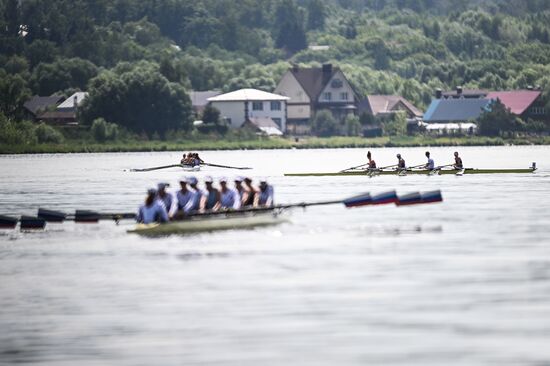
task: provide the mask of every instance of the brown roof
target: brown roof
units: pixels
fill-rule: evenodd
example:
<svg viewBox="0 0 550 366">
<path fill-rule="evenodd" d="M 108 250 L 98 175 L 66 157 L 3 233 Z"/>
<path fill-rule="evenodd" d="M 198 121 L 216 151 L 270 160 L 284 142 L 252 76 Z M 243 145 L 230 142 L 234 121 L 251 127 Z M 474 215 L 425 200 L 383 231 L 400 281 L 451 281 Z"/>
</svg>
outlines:
<svg viewBox="0 0 550 366">
<path fill-rule="evenodd" d="M 55 106 L 65 98 L 61 96 L 52 95 L 54 96 L 34 96 L 30 99 L 24 103 L 23 107 L 33 114 L 33 115 L 37 115 L 39 112 L 44 110 L 51 106 Z"/>
<path fill-rule="evenodd" d="M 290 71 L 303 88 L 313 102 L 316 100 L 328 82 L 339 69 L 338 67 L 332 67 L 329 71 L 323 72 L 323 68 L 317 67 L 310 68 L 291 68 Z"/>
<path fill-rule="evenodd" d="M 424 114 L 410 102 L 404 98 L 400 96 L 390 95 L 369 95 L 367 98 L 367 107 L 372 114 L 376 116 L 376 115 L 386 113 L 390 113 L 396 111 L 397 107 L 400 103 L 414 115 L 417 117 L 421 117 Z"/>
</svg>

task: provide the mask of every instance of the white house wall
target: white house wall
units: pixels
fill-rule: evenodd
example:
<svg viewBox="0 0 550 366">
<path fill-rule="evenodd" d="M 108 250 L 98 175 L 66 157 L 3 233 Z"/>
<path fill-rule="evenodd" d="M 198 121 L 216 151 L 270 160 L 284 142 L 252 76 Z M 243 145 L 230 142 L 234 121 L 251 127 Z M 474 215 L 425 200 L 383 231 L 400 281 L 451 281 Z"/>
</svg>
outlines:
<svg viewBox="0 0 550 366">
<path fill-rule="evenodd" d="M 318 103 L 345 103 L 354 104 L 354 94 L 353 90 L 350 85 L 347 81 L 343 73 L 339 69 L 333 76 L 329 81 L 321 93 L 318 98 Z M 342 87 L 336 88 L 332 87 L 332 83 L 334 79 L 338 79 L 342 81 Z M 331 92 L 331 100 L 325 99 L 325 93 Z M 341 99 L 341 93 L 347 93 L 347 99 Z"/>
<path fill-rule="evenodd" d="M 219 110 L 221 118 L 222 118 L 231 120 L 230 128 L 239 128 L 244 123 L 245 115 L 245 109 L 243 101 L 224 101 L 222 102 L 211 102 L 211 105 Z"/>
<path fill-rule="evenodd" d="M 278 118 L 281 122 L 281 129 L 284 133 L 286 129 L 285 105 L 285 101 L 280 101 L 281 105 L 281 109 L 272 111 L 271 108 L 271 101 L 261 101 L 263 104 L 263 110 L 253 110 L 252 105 L 252 101 L 245 102 L 243 101 L 215 101 L 210 104 L 219 110 L 221 118 L 229 118 L 231 121 L 230 128 L 240 128 L 245 121 L 245 103 L 248 103 L 248 115 L 250 118 L 255 117 L 268 117 L 274 119 Z"/>
<path fill-rule="evenodd" d="M 249 117 L 268 117 L 273 119 L 278 118 L 281 122 L 281 129 L 284 133 L 286 130 L 286 111 L 285 113 L 286 106 L 286 101 L 280 101 L 281 109 L 272 111 L 271 108 L 271 101 L 262 101 L 263 105 L 263 110 L 259 110 L 255 111 L 252 107 L 252 101 L 249 101 L 249 107 L 248 109 L 249 113 Z"/>
<path fill-rule="evenodd" d="M 277 94 L 289 97 L 291 99 L 287 102 L 288 108 L 288 113 L 287 117 L 290 119 L 306 119 L 311 118 L 310 99 L 306 92 L 294 76 L 291 71 L 287 71 L 282 77 L 274 91 Z"/>
</svg>

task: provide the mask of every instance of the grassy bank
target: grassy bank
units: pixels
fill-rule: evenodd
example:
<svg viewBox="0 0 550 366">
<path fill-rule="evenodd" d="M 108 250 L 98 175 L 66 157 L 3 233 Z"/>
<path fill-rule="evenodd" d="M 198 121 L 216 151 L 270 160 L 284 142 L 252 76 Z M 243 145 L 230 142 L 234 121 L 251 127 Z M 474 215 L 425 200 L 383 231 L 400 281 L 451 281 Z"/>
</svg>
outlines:
<svg viewBox="0 0 550 366">
<path fill-rule="evenodd" d="M 300 149 L 321 148 L 332 148 L 405 147 L 438 146 L 491 146 L 514 145 L 550 145 L 550 136 L 541 137 L 517 138 L 506 139 L 475 136 L 471 137 L 435 137 L 413 136 L 398 136 L 394 137 L 363 138 L 359 137 L 332 137 L 328 138 L 306 137 L 297 139 L 291 138 L 270 138 L 235 140 L 228 141 L 224 140 L 171 141 L 162 141 L 158 140 L 144 141 L 131 140 L 101 143 L 78 140 L 66 140 L 61 144 L 39 144 L 17 145 L 0 144 L 0 154 L 51 153 L 79 153 L 112 152 L 165 151 L 218 150 L 259 149 L 283 149 L 296 148 Z"/>
</svg>

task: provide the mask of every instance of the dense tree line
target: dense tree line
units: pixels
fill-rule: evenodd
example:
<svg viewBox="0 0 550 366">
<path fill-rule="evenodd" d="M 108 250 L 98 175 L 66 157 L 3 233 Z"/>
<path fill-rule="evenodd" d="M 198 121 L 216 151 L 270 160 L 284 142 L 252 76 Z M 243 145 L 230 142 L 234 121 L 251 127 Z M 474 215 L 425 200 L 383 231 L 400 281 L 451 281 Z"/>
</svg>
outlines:
<svg viewBox="0 0 550 366">
<path fill-rule="evenodd" d="M 214 89 L 228 91 L 244 87 L 272 90 L 290 62 L 317 66 L 327 61 L 341 66 L 359 94 L 375 93 L 400 94 L 421 107 L 428 105 L 436 88 L 449 89 L 461 85 L 467 88 L 506 89 L 541 86 L 547 99 L 550 95 L 550 2 L 542 0 L 296 0 L 99 0 L 0 0 L 0 112 L 11 119 L 22 119 L 22 104 L 31 95 L 69 94 L 76 90 L 89 90 L 91 98 L 82 112 L 82 119 L 90 124 L 98 117 L 136 131 L 163 133 L 171 129 L 189 129 L 190 117 L 188 91 Z M 308 50 L 308 45 L 329 45 L 326 51 Z M 141 104 L 133 116 L 131 107 L 135 103 Z M 160 113 L 162 122 L 154 118 Z"/>
</svg>

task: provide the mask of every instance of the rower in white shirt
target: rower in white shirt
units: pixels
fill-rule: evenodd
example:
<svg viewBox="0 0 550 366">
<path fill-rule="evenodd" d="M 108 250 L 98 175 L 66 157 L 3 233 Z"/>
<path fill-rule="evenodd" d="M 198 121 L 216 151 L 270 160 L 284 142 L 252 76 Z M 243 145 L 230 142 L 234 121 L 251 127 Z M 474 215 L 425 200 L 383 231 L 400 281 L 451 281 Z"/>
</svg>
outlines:
<svg viewBox="0 0 550 366">
<path fill-rule="evenodd" d="M 190 199 L 184 207 L 183 210 L 185 214 L 194 213 L 198 212 L 200 208 L 200 204 L 203 194 L 202 190 L 198 188 L 198 182 L 197 178 L 192 176 L 187 178 L 188 183 L 190 187 L 191 195 Z"/>
<path fill-rule="evenodd" d="M 254 203 L 254 207 L 270 207 L 274 205 L 274 191 L 272 186 L 268 184 L 266 179 L 262 178 L 260 181 L 259 191 L 256 195 L 256 199 Z"/>
<path fill-rule="evenodd" d="M 230 188 L 227 185 L 227 178 L 220 178 L 219 182 L 221 187 L 220 192 L 220 200 L 221 208 L 230 209 L 240 209 L 241 205 L 241 201 L 240 196 L 236 189 Z"/>
<path fill-rule="evenodd" d="M 167 222 L 169 220 L 167 212 L 163 202 L 157 199 L 156 200 L 157 191 L 154 189 L 149 189 L 147 193 L 147 197 L 144 204 L 140 206 L 137 214 L 136 219 L 138 223 L 147 224 L 158 222 L 159 223 Z"/>
<path fill-rule="evenodd" d="M 188 203 L 194 196 L 194 191 L 188 187 L 188 181 L 187 177 L 182 177 L 179 181 L 181 189 L 176 193 L 176 202 L 172 206 L 170 213 L 171 219 L 178 212 L 185 212 L 184 209 Z"/>
<path fill-rule="evenodd" d="M 161 182 L 163 183 L 158 183 L 157 188 L 157 193 L 156 198 L 161 201 L 164 205 L 168 213 L 169 212 L 170 212 L 175 201 L 173 195 L 165 190 L 167 189 L 165 188 L 169 187 L 169 183 L 165 183 Z"/>
<path fill-rule="evenodd" d="M 428 151 L 427 150 L 425 154 L 428 160 L 426 166 L 425 164 L 425 169 L 430 170 L 434 170 L 435 168 L 435 164 L 433 159 L 431 158 L 430 157 L 430 152 Z"/>
</svg>

